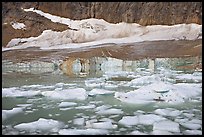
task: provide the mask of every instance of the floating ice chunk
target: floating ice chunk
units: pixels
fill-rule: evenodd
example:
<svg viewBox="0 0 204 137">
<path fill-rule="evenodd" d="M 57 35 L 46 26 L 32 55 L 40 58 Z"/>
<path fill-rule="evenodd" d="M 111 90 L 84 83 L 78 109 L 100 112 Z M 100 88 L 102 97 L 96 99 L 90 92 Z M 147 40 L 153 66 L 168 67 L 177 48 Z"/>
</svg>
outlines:
<svg viewBox="0 0 204 137">
<path fill-rule="evenodd" d="M 74 102 L 61 102 L 59 105 L 59 107 L 63 107 L 74 106 L 78 104 Z"/>
<path fill-rule="evenodd" d="M 185 80 L 192 80 L 196 81 L 197 80 L 201 81 L 202 79 L 202 75 L 198 75 L 188 74 L 181 74 L 183 75 L 178 75 L 174 78 Z"/>
<path fill-rule="evenodd" d="M 136 90 L 124 93 L 125 92 L 115 92 L 114 98 L 118 99 L 123 102 L 137 104 L 142 104 L 155 102 L 157 101 L 174 104 L 182 103 L 186 100 L 185 99 L 196 96 L 202 93 L 202 91 L 199 84 L 190 84 L 186 83 L 178 84 L 174 84 L 162 82 L 156 82 L 149 85 L 145 86 L 144 86 Z"/>
<path fill-rule="evenodd" d="M 134 131 L 133 131 L 130 133 L 128 134 L 133 135 L 149 135 L 147 134 L 136 130 Z"/>
<path fill-rule="evenodd" d="M 65 99 L 70 100 L 68 99 L 73 100 L 73 99 L 80 100 L 85 100 L 87 97 L 88 96 L 85 89 L 81 88 L 77 88 L 73 89 L 69 89 L 58 91 L 46 91 L 42 92 L 42 95 L 55 99 L 62 99 L 67 100 Z"/>
<path fill-rule="evenodd" d="M 130 126 L 137 125 L 139 122 L 138 116 L 123 116 L 121 120 L 118 121 L 118 123 L 126 126 Z"/>
<path fill-rule="evenodd" d="M 39 88 L 43 86 L 44 85 L 35 84 L 37 85 L 28 85 L 20 86 L 23 88 Z"/>
<path fill-rule="evenodd" d="M 159 130 L 173 132 L 180 132 L 179 125 L 178 123 L 168 120 L 163 120 L 165 121 L 159 121 L 154 123 L 153 126 L 153 130 Z"/>
<path fill-rule="evenodd" d="M 176 118 L 174 121 L 178 123 L 188 122 L 188 119 L 185 118 L 183 119 L 184 118 L 180 119 Z"/>
<path fill-rule="evenodd" d="M 124 112 L 120 109 L 110 108 L 112 109 L 100 110 L 95 113 L 102 115 L 116 114 L 121 114 Z"/>
<path fill-rule="evenodd" d="M 85 119 L 83 118 L 78 118 L 73 120 L 73 124 L 78 125 L 84 125 Z"/>
<path fill-rule="evenodd" d="M 195 114 L 187 113 L 183 113 L 183 115 L 189 118 L 193 117 L 194 115 Z"/>
<path fill-rule="evenodd" d="M 114 91 L 111 91 L 103 89 L 94 89 L 90 91 L 89 94 L 90 95 L 97 95 L 110 94 L 114 93 Z"/>
<path fill-rule="evenodd" d="M 117 128 L 117 125 L 113 125 L 111 121 L 104 121 L 106 122 L 102 122 L 90 123 L 92 124 L 88 126 L 91 126 L 93 128 L 106 129 L 113 129 Z"/>
<path fill-rule="evenodd" d="M 75 107 L 75 109 L 92 109 L 96 107 L 94 104 L 90 104 L 92 105 L 82 106 Z"/>
<path fill-rule="evenodd" d="M 4 121 L 4 120 L 17 114 L 23 112 L 23 108 L 14 108 L 10 110 L 2 110 L 2 121 Z"/>
<path fill-rule="evenodd" d="M 182 132 L 184 133 L 182 134 L 187 135 L 202 135 L 202 131 L 198 130 L 186 130 Z"/>
<path fill-rule="evenodd" d="M 145 115 L 140 115 L 138 116 L 139 122 L 139 124 L 150 125 L 151 125 L 155 122 L 162 121 L 160 120 L 165 120 L 166 118 L 153 114 L 147 114 Z"/>
<path fill-rule="evenodd" d="M 17 106 L 22 107 L 28 107 L 33 105 L 31 104 L 17 104 Z"/>
<path fill-rule="evenodd" d="M 186 128 L 194 130 L 200 129 L 201 127 L 201 125 L 200 124 L 192 123 L 188 122 L 190 123 L 179 123 Z"/>
<path fill-rule="evenodd" d="M 174 117 L 179 116 L 182 112 L 173 108 L 167 108 L 163 109 L 156 109 L 154 112 L 154 113 L 165 116 L 169 116 Z"/>
<path fill-rule="evenodd" d="M 156 102 L 152 99 L 157 98 L 160 96 L 158 95 L 153 93 L 147 92 L 143 91 L 145 92 L 140 92 L 141 90 L 137 92 L 137 90 L 133 91 L 131 91 L 126 93 L 120 92 L 115 92 L 114 98 L 115 97 L 117 99 L 118 99 L 123 102 L 134 104 L 146 104 Z"/>
<path fill-rule="evenodd" d="M 141 86 L 149 84 L 155 82 L 156 80 L 160 80 L 159 77 L 157 77 L 154 75 L 150 76 L 143 76 L 139 78 L 134 79 L 129 82 L 130 85 L 135 85 L 133 86 L 137 85 L 135 86 Z"/>
<path fill-rule="evenodd" d="M 158 130 L 152 130 L 154 131 L 150 134 L 155 135 L 172 135 L 174 134 L 168 131 Z"/>
<path fill-rule="evenodd" d="M 19 124 L 13 127 L 20 130 L 33 131 L 31 132 L 39 130 L 42 131 L 53 131 L 57 132 L 58 130 L 64 126 L 64 124 L 62 122 L 51 119 L 49 119 L 39 118 L 38 120 L 33 122 L 27 123 L 25 123 Z"/>
<path fill-rule="evenodd" d="M 2 97 L 28 97 L 37 95 L 41 94 L 40 91 L 35 91 L 31 90 L 27 91 L 23 91 L 15 87 L 11 87 L 13 88 L 2 88 Z"/>
<path fill-rule="evenodd" d="M 89 129 L 63 129 L 59 130 L 59 134 L 62 135 L 107 135 L 109 133 L 108 130 L 104 129 L 93 129 L 87 128 Z"/>
<path fill-rule="evenodd" d="M 96 87 L 100 87 L 104 86 L 105 82 L 104 79 L 88 79 L 90 80 L 85 80 L 85 84 L 87 87 L 96 88 Z"/>
<path fill-rule="evenodd" d="M 116 85 L 107 83 L 105 83 L 104 87 L 109 89 L 118 88 L 120 86 Z"/>
<path fill-rule="evenodd" d="M 111 105 L 101 105 L 103 106 L 99 106 L 94 109 L 97 111 L 101 111 L 106 109 L 111 108 Z"/>
<path fill-rule="evenodd" d="M 198 119 L 193 119 L 189 121 L 189 123 L 202 124 L 202 121 Z"/>
<path fill-rule="evenodd" d="M 98 121 L 109 121 L 113 123 L 115 121 L 109 118 L 103 118 Z"/>
</svg>

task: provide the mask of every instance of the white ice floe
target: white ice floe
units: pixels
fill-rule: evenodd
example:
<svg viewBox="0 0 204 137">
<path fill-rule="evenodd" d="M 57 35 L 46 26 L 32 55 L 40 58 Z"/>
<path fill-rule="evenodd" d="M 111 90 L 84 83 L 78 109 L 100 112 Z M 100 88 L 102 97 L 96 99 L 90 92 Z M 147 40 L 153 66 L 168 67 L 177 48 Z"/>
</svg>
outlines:
<svg viewBox="0 0 204 137">
<path fill-rule="evenodd" d="M 171 26 L 164 25 L 160 25 L 142 26 L 138 24 L 134 23 L 128 23 L 120 22 L 122 23 L 112 24 L 107 22 L 102 19 L 94 19 L 94 18 L 79 20 L 70 20 L 70 19 L 52 15 L 39 10 L 33 9 L 24 9 L 24 11 L 29 11 L 34 12 L 49 19 L 54 22 L 57 22 L 68 25 L 70 29 L 68 29 L 62 32 L 58 32 L 49 30 L 45 30 L 40 36 L 30 39 L 31 38 L 18 38 L 19 42 L 12 42 L 12 39 L 6 47 L 10 47 L 1 49 L 3 50 L 7 50 L 19 48 L 33 47 L 39 47 L 42 49 L 76 48 L 88 46 L 92 46 L 101 44 L 114 43 L 118 44 L 123 43 L 128 43 L 148 41 L 169 40 L 181 40 L 185 39 L 188 40 L 203 39 L 198 35 L 202 34 L 202 25 L 194 24 L 195 23 L 189 24 L 179 24 Z M 12 47 L 17 46 L 19 47 Z"/>
<path fill-rule="evenodd" d="M 26 91 L 20 89 L 15 87 L 11 87 L 13 88 L 2 88 L 2 97 L 28 97 L 38 95 L 42 93 L 39 91 L 30 90 Z"/>
<path fill-rule="evenodd" d="M 14 108 L 10 110 L 2 110 L 2 121 L 6 120 L 6 119 L 15 115 L 19 113 L 22 113 L 23 112 L 23 108 L 16 107 L 18 108 Z"/>
<path fill-rule="evenodd" d="M 168 131 L 158 130 L 154 130 L 150 133 L 153 135 L 174 135 L 174 134 Z"/>
<path fill-rule="evenodd" d="M 95 104 L 91 104 L 86 106 L 80 106 L 74 108 L 76 109 L 93 109 L 97 106 L 93 105 Z"/>
<path fill-rule="evenodd" d="M 127 84 L 130 84 L 130 86 L 142 86 L 150 84 L 156 81 L 160 80 L 159 76 L 153 75 L 149 76 L 143 76 L 132 80 Z"/>
<path fill-rule="evenodd" d="M 129 132 L 129 135 L 149 135 L 147 134 L 136 130 L 134 132 L 133 130 L 130 134 Z"/>
<path fill-rule="evenodd" d="M 137 125 L 139 122 L 138 116 L 123 116 L 121 120 L 118 121 L 118 123 L 123 125 L 126 126 L 130 126 Z"/>
<path fill-rule="evenodd" d="M 116 114 L 122 114 L 123 113 L 122 109 L 110 108 L 111 109 L 100 110 L 95 113 L 102 115 Z"/>
<path fill-rule="evenodd" d="M 33 105 L 34 104 L 17 104 L 17 106 L 25 108 L 25 107 L 29 107 Z"/>
<path fill-rule="evenodd" d="M 109 105 L 101 105 L 103 106 L 99 106 L 95 108 L 96 111 L 100 111 L 111 108 L 113 106 Z"/>
<path fill-rule="evenodd" d="M 59 107 L 63 107 L 74 106 L 78 104 L 74 102 L 61 102 L 59 105 Z"/>
<path fill-rule="evenodd" d="M 22 123 L 15 126 L 13 127 L 20 130 L 32 131 L 30 132 L 39 131 L 51 131 L 56 132 L 61 128 L 64 126 L 63 122 L 57 121 L 52 119 L 48 119 L 40 118 L 38 120 L 33 122 L 27 123 Z"/>
<path fill-rule="evenodd" d="M 167 108 L 163 109 L 157 109 L 153 112 L 156 114 L 158 114 L 164 116 L 169 116 L 174 117 L 179 116 L 182 112 L 176 109 L 172 108 Z"/>
<path fill-rule="evenodd" d="M 187 135 L 202 135 L 202 131 L 200 130 L 186 130 L 182 132 L 184 133 L 182 134 Z"/>
<path fill-rule="evenodd" d="M 93 89 L 87 94 L 92 95 L 98 95 L 111 94 L 115 92 L 115 91 L 106 90 L 104 89 Z"/>
<path fill-rule="evenodd" d="M 105 82 L 105 79 L 97 78 L 93 78 L 95 79 L 91 79 L 85 80 L 85 85 L 88 87 L 92 88 L 96 88 L 99 87 L 97 88 L 104 86 Z"/>
<path fill-rule="evenodd" d="M 112 122 L 110 121 L 106 121 L 104 122 L 99 122 L 87 123 L 86 121 L 86 127 L 89 128 L 103 129 L 113 129 L 117 128 L 117 125 L 112 124 Z"/>
<path fill-rule="evenodd" d="M 66 89 L 58 91 L 46 91 L 42 92 L 42 95 L 46 96 L 50 98 L 56 99 L 71 100 L 85 100 L 88 96 L 85 89 L 81 88 L 76 88 L 72 89 Z"/>
<path fill-rule="evenodd" d="M 26 29 L 26 25 L 23 23 L 14 22 L 10 22 L 11 26 L 15 29 Z"/>
<path fill-rule="evenodd" d="M 151 125 L 155 122 L 157 122 L 162 120 L 166 120 L 166 118 L 153 114 L 147 114 L 145 115 L 138 115 L 139 124 L 147 125 Z"/>
<path fill-rule="evenodd" d="M 193 130 L 197 130 L 201 128 L 201 125 L 199 124 L 188 122 L 184 122 L 186 123 L 180 123 L 183 127 Z"/>
<path fill-rule="evenodd" d="M 176 104 L 185 102 L 185 100 L 189 99 L 189 98 L 197 96 L 201 94 L 202 92 L 200 85 L 201 84 L 194 84 L 182 83 L 174 84 L 166 82 L 158 81 L 146 86 L 144 86 L 136 90 L 128 92 L 115 92 L 114 98 L 118 99 L 123 102 L 137 104 L 143 104 L 155 102 L 160 101 L 158 102 L 163 102 L 172 104 Z"/>
<path fill-rule="evenodd" d="M 104 129 L 93 129 L 89 128 L 87 129 L 63 129 L 59 130 L 59 135 L 107 135 L 109 133 L 108 130 Z"/>
<path fill-rule="evenodd" d="M 169 120 L 165 120 L 163 121 L 159 121 L 154 123 L 153 126 L 153 130 L 159 130 L 173 132 L 180 132 L 179 124 L 175 122 Z"/>
<path fill-rule="evenodd" d="M 73 124 L 78 125 L 84 125 L 85 121 L 85 119 L 83 118 L 77 118 L 73 120 Z"/>
<path fill-rule="evenodd" d="M 186 74 L 178 75 L 175 77 L 176 79 L 185 80 L 191 80 L 195 81 L 195 82 L 203 80 L 202 79 L 202 74 L 200 75 L 196 75 L 196 73 L 192 73 L 194 74 Z"/>
</svg>

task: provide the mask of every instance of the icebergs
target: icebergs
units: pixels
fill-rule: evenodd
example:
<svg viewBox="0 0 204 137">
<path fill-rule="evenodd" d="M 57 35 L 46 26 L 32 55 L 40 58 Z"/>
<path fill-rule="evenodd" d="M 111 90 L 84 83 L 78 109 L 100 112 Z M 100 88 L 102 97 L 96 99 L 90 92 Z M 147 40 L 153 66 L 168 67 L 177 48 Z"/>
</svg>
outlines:
<svg viewBox="0 0 204 137">
<path fill-rule="evenodd" d="M 139 115 L 138 118 L 139 120 L 139 124 L 147 125 L 151 125 L 155 122 L 162 121 L 160 120 L 165 120 L 166 118 L 153 114 L 147 114 L 145 115 Z"/>
<path fill-rule="evenodd" d="M 86 127 L 90 128 L 103 129 L 113 129 L 117 128 L 117 125 L 113 125 L 111 121 L 106 121 L 104 122 L 100 122 L 86 123 Z"/>
<path fill-rule="evenodd" d="M 179 124 L 175 122 L 169 120 L 165 120 L 163 121 L 159 121 L 154 123 L 153 126 L 153 130 L 159 130 L 173 132 L 178 132 L 176 133 L 180 132 Z"/>
<path fill-rule="evenodd" d="M 49 119 L 39 118 L 38 120 L 33 122 L 27 123 L 25 123 L 19 124 L 13 127 L 20 130 L 24 130 L 34 132 L 38 130 L 41 131 L 51 131 L 56 132 L 65 125 L 62 122 L 51 119 Z"/>
<path fill-rule="evenodd" d="M 104 129 L 95 129 L 89 128 L 87 129 L 63 129 L 59 130 L 59 135 L 107 135 L 109 133 L 108 130 Z"/>
<path fill-rule="evenodd" d="M 104 109 L 102 109 L 96 112 L 97 114 L 104 115 L 117 114 L 122 114 L 123 113 L 122 109 L 111 108 L 109 109 L 102 110 Z"/>
<path fill-rule="evenodd" d="M 123 124 L 125 126 L 130 126 L 137 125 L 139 123 L 138 116 L 123 116 L 121 120 L 118 121 L 119 124 Z"/>
<path fill-rule="evenodd" d="M 199 84 L 193 84 L 183 83 L 173 84 L 165 82 L 155 82 L 149 85 L 145 86 L 144 86 L 136 90 L 125 93 L 123 92 L 115 92 L 114 98 L 118 99 L 123 102 L 137 104 L 143 104 L 150 103 L 158 101 L 167 103 L 176 104 L 185 102 L 185 99 L 190 99 L 188 98 L 194 97 L 198 95 L 202 92 L 201 88 Z"/>
<path fill-rule="evenodd" d="M 61 102 L 59 105 L 59 107 L 63 107 L 74 106 L 78 104 L 74 102 Z"/>
<path fill-rule="evenodd" d="M 57 91 L 46 91 L 42 92 L 42 95 L 46 96 L 50 98 L 57 99 L 72 100 L 85 100 L 88 96 L 85 89 L 81 88 L 76 88 L 72 89 L 69 89 Z"/>
<path fill-rule="evenodd" d="M 28 91 L 24 91 L 18 88 L 14 87 L 10 88 L 2 88 L 2 97 L 29 97 L 41 94 L 40 91 L 36 91 L 30 90 Z"/>
<path fill-rule="evenodd" d="M 153 112 L 155 113 L 163 116 L 169 116 L 174 117 L 179 116 L 182 112 L 173 108 L 167 108 L 163 109 L 157 109 Z"/>
<path fill-rule="evenodd" d="M 73 120 L 73 124 L 78 125 L 82 125 L 80 126 L 84 125 L 85 121 L 85 119 L 83 118 L 77 118 Z"/>
<path fill-rule="evenodd" d="M 182 132 L 184 133 L 182 134 L 187 135 L 202 135 L 202 131 L 200 130 L 186 130 Z"/>
<path fill-rule="evenodd" d="M 15 108 L 14 108 L 10 110 L 2 110 L 2 121 L 6 120 L 6 119 L 15 115 L 19 113 L 22 113 L 23 112 L 23 108 L 17 108 L 19 107 Z"/>
<path fill-rule="evenodd" d="M 164 117 L 153 114 L 148 114 L 144 115 L 142 114 L 138 114 L 140 115 L 132 116 L 123 116 L 121 120 L 120 119 L 118 123 L 122 124 L 126 126 L 131 126 L 139 124 L 146 125 L 150 125 L 154 124 L 154 123 L 159 121 L 166 120 L 166 118 L 164 118 Z"/>
<path fill-rule="evenodd" d="M 80 106 L 74 108 L 76 109 L 92 109 L 96 107 L 94 104 L 92 104 L 85 106 Z"/>
<path fill-rule="evenodd" d="M 115 92 L 113 91 L 103 89 L 92 89 L 89 93 L 89 95 L 98 95 L 111 94 Z"/>
<path fill-rule="evenodd" d="M 201 125 L 200 124 L 192 123 L 188 122 L 190 123 L 179 123 L 184 127 L 192 130 L 196 130 L 201 128 Z"/>
<path fill-rule="evenodd" d="M 136 130 L 134 131 L 133 131 L 130 133 L 128 134 L 133 135 L 149 135 L 147 134 Z"/>
</svg>

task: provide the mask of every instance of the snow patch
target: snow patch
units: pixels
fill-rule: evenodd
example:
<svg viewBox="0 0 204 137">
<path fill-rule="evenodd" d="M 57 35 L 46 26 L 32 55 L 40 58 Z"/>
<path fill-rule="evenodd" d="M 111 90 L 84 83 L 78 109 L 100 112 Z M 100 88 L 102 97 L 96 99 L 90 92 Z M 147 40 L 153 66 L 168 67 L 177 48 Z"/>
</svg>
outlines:
<svg viewBox="0 0 204 137">
<path fill-rule="evenodd" d="M 4 48 L 1 50 L 8 50 L 21 48 L 32 47 L 39 47 L 42 49 L 51 49 L 78 48 L 88 46 L 88 47 L 101 44 L 112 43 L 120 44 L 123 43 L 128 43 L 149 41 L 168 40 L 188 40 L 203 39 L 198 35 L 202 34 L 202 25 L 194 24 L 195 23 L 189 24 L 179 24 L 171 26 L 164 25 L 160 25 L 142 26 L 138 24 L 134 23 L 128 23 L 120 22 L 122 23 L 112 24 L 107 22 L 102 19 L 93 19 L 95 18 L 80 20 L 71 20 L 67 18 L 64 18 L 45 13 L 39 10 L 34 9 L 30 8 L 31 9 L 24 9 L 24 11 L 31 11 L 41 15 L 49 19 L 54 22 L 57 22 L 68 25 L 70 29 L 68 29 L 62 32 L 58 32 L 49 30 L 45 30 L 41 35 L 32 39 L 29 38 L 25 39 L 18 39 L 19 42 L 11 42 L 7 45 L 8 49 Z M 26 43 L 20 43 L 24 41 Z M 19 47 L 12 47 L 17 46 Z"/>
<path fill-rule="evenodd" d="M 11 26 L 15 29 L 26 29 L 26 25 L 23 23 L 14 22 L 10 22 Z"/>
</svg>

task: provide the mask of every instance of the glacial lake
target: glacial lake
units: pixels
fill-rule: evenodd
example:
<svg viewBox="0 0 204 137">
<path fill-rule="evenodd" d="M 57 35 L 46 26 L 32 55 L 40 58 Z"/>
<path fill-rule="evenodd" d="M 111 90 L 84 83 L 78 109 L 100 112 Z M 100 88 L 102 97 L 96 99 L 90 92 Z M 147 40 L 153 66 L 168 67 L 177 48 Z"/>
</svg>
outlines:
<svg viewBox="0 0 204 137">
<path fill-rule="evenodd" d="M 123 60 L 107 57 L 93 57 L 88 59 L 78 58 L 70 58 L 62 62 L 60 66 L 47 62 L 39 62 L 15 64 L 8 60 L 2 60 L 2 134 L 16 135 L 33 134 L 53 135 L 64 134 L 99 134 L 114 135 L 147 134 L 167 134 L 172 135 L 195 134 L 202 135 L 202 70 L 198 66 L 203 64 L 201 57 L 171 58 L 142 59 L 140 60 Z M 157 93 L 162 98 L 156 98 L 148 103 L 129 103 L 127 99 L 123 99 L 116 97 L 116 92 L 122 96 L 129 92 L 134 91 L 149 85 L 158 83 L 158 81 L 166 84 L 166 86 L 177 86 L 178 94 L 181 89 L 183 93 L 186 87 L 186 92 L 192 91 L 192 94 L 179 94 L 177 99 L 184 102 L 167 102 L 168 98 L 163 99 L 161 93 Z M 174 90 L 170 88 L 173 96 Z M 152 89 L 148 89 L 153 92 Z M 147 119 L 151 119 L 149 122 Z M 162 127 L 157 125 L 163 125 Z"/>
</svg>

